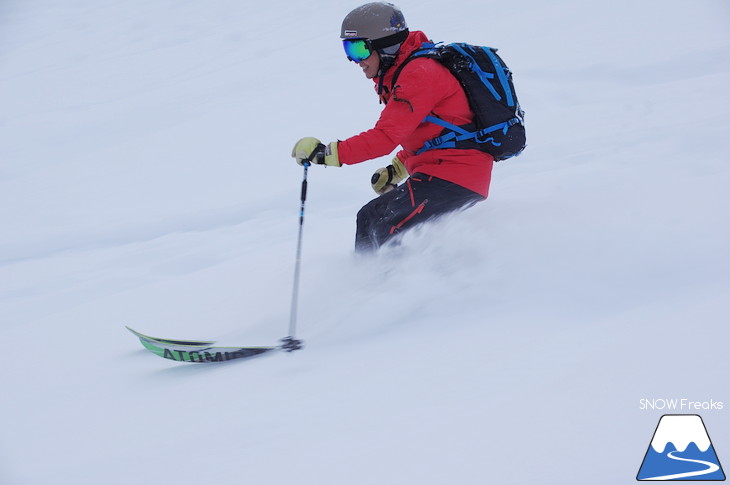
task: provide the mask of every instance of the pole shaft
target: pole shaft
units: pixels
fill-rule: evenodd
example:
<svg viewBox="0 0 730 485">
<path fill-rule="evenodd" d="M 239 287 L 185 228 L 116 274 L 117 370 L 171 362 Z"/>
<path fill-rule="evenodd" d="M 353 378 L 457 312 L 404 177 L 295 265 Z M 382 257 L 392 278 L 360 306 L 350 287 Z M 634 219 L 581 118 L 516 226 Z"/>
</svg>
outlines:
<svg viewBox="0 0 730 485">
<path fill-rule="evenodd" d="M 289 337 L 294 338 L 296 329 L 298 306 L 299 286 L 301 263 L 302 241 L 306 197 L 307 193 L 307 179 L 309 162 L 304 162 L 304 168 L 302 184 L 300 212 L 298 236 L 295 264 L 294 279 L 292 297 L 290 316 L 289 333 Z"/>
</svg>

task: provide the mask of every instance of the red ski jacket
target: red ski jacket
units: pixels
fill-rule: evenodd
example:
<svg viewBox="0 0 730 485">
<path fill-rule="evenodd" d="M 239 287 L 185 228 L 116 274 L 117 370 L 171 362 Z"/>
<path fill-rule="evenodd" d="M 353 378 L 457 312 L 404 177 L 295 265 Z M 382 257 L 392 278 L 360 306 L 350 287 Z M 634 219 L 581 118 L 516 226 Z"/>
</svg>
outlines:
<svg viewBox="0 0 730 485">
<path fill-rule="evenodd" d="M 374 128 L 340 142 L 338 146 L 339 161 L 344 164 L 354 164 L 390 154 L 398 145 L 403 148 L 396 155 L 405 165 L 410 175 L 419 172 L 452 182 L 487 197 L 490 183 L 494 157 L 484 152 L 473 149 L 434 149 L 415 155 L 425 142 L 439 135 L 442 130 L 441 126 L 422 120 L 430 114 L 456 125 L 471 123 L 474 117 L 462 87 L 448 69 L 435 60 L 426 58 L 413 60 L 406 65 L 399 75 L 396 86 L 390 91 L 394 73 L 410 54 L 428 40 L 424 32 L 412 31 L 399 50 L 394 65 L 387 70 L 382 79 L 383 87 L 381 98 L 385 106 Z M 376 89 L 381 79 L 375 77 Z"/>
</svg>

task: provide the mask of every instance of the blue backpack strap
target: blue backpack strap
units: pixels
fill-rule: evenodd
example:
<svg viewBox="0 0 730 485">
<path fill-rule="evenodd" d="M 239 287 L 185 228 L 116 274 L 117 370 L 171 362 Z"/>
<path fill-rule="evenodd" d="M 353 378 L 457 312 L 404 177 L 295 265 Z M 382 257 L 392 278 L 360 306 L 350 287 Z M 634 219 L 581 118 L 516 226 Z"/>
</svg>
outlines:
<svg viewBox="0 0 730 485">
<path fill-rule="evenodd" d="M 499 131 L 502 131 L 503 134 L 507 134 L 507 132 L 511 126 L 521 123 L 521 119 L 515 117 L 507 121 L 482 129 L 475 133 L 476 137 L 474 138 L 479 142 L 480 142 L 479 138 L 487 134 L 492 133 Z"/>
<path fill-rule="evenodd" d="M 410 56 L 414 58 L 428 56 L 432 56 L 439 50 L 439 46 L 442 42 L 433 43 L 429 42 L 423 42 L 419 48 L 412 52 Z"/>
<path fill-rule="evenodd" d="M 483 47 L 483 49 L 490 59 L 495 67 L 495 71 L 502 87 L 505 93 L 507 100 L 507 105 L 511 107 L 515 105 L 513 96 L 510 88 L 508 79 L 504 69 L 492 50 L 491 48 L 487 47 Z"/>
<path fill-rule="evenodd" d="M 432 149 L 438 149 L 455 148 L 459 138 L 465 136 L 468 138 L 470 134 L 467 130 L 434 116 L 429 115 L 424 118 L 423 122 L 430 122 L 441 126 L 449 131 L 426 142 L 422 148 L 417 151 L 417 155 Z"/>
<path fill-rule="evenodd" d="M 423 147 L 416 152 L 417 155 L 432 149 L 439 149 L 456 148 L 457 142 L 473 139 L 476 143 L 481 144 L 491 143 L 495 147 L 502 145 L 492 137 L 489 137 L 490 134 L 500 131 L 505 135 L 510 127 L 521 122 L 519 118 L 515 117 L 505 122 L 496 124 L 478 131 L 470 132 L 465 129 L 434 116 L 429 115 L 422 121 L 434 123 L 450 131 L 426 142 Z"/>
<path fill-rule="evenodd" d="M 440 118 L 430 115 L 425 117 L 423 121 L 428 122 L 434 123 L 454 132 L 455 132 L 461 135 L 467 135 L 470 133 L 463 128 L 448 122 Z"/>
<path fill-rule="evenodd" d="M 449 44 L 460 53 L 471 61 L 471 67 L 474 73 L 476 73 L 487 88 L 497 101 L 501 101 L 502 98 L 493 86 L 490 80 L 494 79 L 494 75 L 486 72 L 482 70 L 474 59 L 472 55 L 467 52 L 459 43 Z"/>
</svg>

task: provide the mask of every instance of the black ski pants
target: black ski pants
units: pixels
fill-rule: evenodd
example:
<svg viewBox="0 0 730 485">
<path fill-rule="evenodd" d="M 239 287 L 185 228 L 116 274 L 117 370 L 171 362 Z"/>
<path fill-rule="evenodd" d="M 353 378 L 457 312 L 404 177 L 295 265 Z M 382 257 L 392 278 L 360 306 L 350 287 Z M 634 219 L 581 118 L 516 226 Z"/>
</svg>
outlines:
<svg viewBox="0 0 730 485">
<path fill-rule="evenodd" d="M 369 202 L 358 212 L 355 248 L 359 253 L 375 250 L 389 240 L 405 230 L 435 217 L 463 208 L 469 207 L 485 199 L 482 195 L 448 181 L 419 173 L 416 173 L 395 189 Z"/>
</svg>

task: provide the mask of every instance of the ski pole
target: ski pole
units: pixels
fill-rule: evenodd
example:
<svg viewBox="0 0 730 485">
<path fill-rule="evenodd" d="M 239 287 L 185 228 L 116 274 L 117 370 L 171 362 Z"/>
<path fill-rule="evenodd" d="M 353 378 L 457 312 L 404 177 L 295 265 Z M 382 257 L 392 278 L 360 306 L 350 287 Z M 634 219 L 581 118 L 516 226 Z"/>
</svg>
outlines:
<svg viewBox="0 0 730 485">
<path fill-rule="evenodd" d="M 301 199 L 299 223 L 297 248 L 296 253 L 294 277 L 289 328 L 289 335 L 280 341 L 283 341 L 282 349 L 288 352 L 291 352 L 302 348 L 302 341 L 295 339 L 298 304 L 299 288 L 301 261 L 302 238 L 307 190 L 307 178 L 310 162 L 304 161 L 303 164 L 304 169 L 301 190 Z"/>
</svg>

